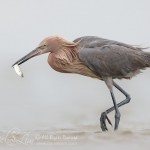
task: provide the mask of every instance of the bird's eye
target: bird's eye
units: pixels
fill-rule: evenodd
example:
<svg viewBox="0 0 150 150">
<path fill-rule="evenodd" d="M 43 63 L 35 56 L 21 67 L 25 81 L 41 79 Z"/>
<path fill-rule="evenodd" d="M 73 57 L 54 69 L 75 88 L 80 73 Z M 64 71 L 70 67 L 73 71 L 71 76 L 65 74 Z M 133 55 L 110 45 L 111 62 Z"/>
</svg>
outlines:
<svg viewBox="0 0 150 150">
<path fill-rule="evenodd" d="M 47 45 L 44 45 L 40 46 L 40 49 L 44 49 L 46 46 Z"/>
</svg>

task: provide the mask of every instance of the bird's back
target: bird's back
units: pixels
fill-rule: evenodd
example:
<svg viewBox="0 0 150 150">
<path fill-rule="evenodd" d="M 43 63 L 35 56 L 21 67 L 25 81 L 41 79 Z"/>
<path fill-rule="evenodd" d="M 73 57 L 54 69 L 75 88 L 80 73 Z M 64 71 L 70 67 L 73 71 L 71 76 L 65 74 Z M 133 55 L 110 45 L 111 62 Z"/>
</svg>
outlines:
<svg viewBox="0 0 150 150">
<path fill-rule="evenodd" d="M 86 37 L 81 37 L 73 41 L 76 42 L 80 41 L 79 44 L 80 51 L 79 52 L 79 56 L 80 60 L 84 62 L 86 66 L 87 66 L 94 72 L 101 77 L 101 78 L 110 76 L 114 78 L 120 78 L 118 79 L 125 78 L 130 78 L 140 72 L 140 69 L 143 69 L 150 66 L 150 53 L 146 52 L 143 51 L 142 48 L 136 47 L 130 45 L 115 41 L 92 36 L 84 36 Z"/>
<path fill-rule="evenodd" d="M 139 47 L 135 47 L 131 45 L 120 42 L 114 40 L 110 40 L 102 38 L 95 36 L 85 36 L 78 38 L 73 41 L 73 42 L 77 43 L 76 42 L 80 41 L 79 44 L 80 47 L 83 48 L 90 48 L 101 47 L 105 45 L 112 45 L 112 44 L 114 45 L 123 46 L 127 48 L 129 48 L 135 50 L 139 50 L 143 49 Z"/>
</svg>

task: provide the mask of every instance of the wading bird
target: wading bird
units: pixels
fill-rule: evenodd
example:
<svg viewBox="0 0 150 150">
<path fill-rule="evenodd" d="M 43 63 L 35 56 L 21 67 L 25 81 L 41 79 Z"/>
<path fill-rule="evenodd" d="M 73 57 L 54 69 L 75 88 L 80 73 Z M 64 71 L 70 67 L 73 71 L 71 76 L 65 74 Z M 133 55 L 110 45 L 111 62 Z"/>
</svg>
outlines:
<svg viewBox="0 0 150 150">
<path fill-rule="evenodd" d="M 129 79 L 138 74 L 140 70 L 150 66 L 150 52 L 144 52 L 142 48 L 134 46 L 111 40 L 109 40 L 93 36 L 86 36 L 78 38 L 73 41 L 69 41 L 59 36 L 51 36 L 46 38 L 41 42 L 37 48 L 19 60 L 12 65 L 20 65 L 31 58 L 45 53 L 49 53 L 48 60 L 49 65 L 55 70 L 59 72 L 66 73 L 74 73 L 99 79 L 105 82 L 110 92 L 112 99 L 113 103 L 113 107 L 112 107 L 101 113 L 100 121 L 101 129 L 104 131 L 108 130 L 106 123 L 107 120 L 110 125 L 112 125 L 107 115 L 109 113 L 115 110 L 115 123 L 114 130 L 118 129 L 120 118 L 121 115 L 118 108 L 121 106 L 130 102 L 130 95 L 119 86 L 113 79 Z M 113 90 L 113 86 L 118 90 L 125 95 L 126 99 L 117 104 L 116 101 Z"/>
</svg>

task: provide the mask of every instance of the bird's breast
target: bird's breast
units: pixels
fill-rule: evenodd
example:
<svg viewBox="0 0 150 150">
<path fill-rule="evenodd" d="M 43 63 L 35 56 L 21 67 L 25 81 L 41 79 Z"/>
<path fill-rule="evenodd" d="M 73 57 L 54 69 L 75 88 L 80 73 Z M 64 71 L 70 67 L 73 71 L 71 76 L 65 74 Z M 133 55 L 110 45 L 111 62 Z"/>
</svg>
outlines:
<svg viewBox="0 0 150 150">
<path fill-rule="evenodd" d="M 66 60 L 59 57 L 58 55 L 54 54 L 50 53 L 52 54 L 49 54 L 48 59 L 48 63 L 51 67 L 52 68 L 56 71 L 64 73 L 68 73 L 65 68 L 69 67 L 68 66 L 68 64 Z"/>
<path fill-rule="evenodd" d="M 87 76 L 94 78 L 99 78 L 100 80 L 100 77 L 98 76 L 91 70 L 86 66 L 85 66 L 83 62 L 81 62 L 78 58 L 72 62 L 70 62 L 67 60 L 61 57 L 61 58 L 54 54 L 50 54 L 48 58 L 48 62 L 51 67 L 56 71 L 64 73 L 74 73 L 82 75 Z"/>
</svg>

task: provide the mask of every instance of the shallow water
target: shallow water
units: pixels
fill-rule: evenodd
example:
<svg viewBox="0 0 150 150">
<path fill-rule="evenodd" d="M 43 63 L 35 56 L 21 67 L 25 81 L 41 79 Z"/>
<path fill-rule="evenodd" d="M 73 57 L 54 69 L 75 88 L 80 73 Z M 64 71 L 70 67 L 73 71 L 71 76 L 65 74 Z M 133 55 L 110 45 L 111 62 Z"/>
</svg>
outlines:
<svg viewBox="0 0 150 150">
<path fill-rule="evenodd" d="M 24 149 L 28 148 L 28 149 L 32 148 L 41 149 L 46 149 L 50 148 L 61 149 L 92 149 L 112 149 L 110 150 L 117 149 L 124 149 L 129 148 L 133 150 L 141 150 L 139 149 L 148 150 L 150 149 L 150 129 L 144 129 L 140 130 L 134 129 L 120 129 L 119 131 L 115 132 L 111 129 L 110 131 L 106 132 L 102 132 L 95 126 L 81 126 L 83 127 L 73 128 L 65 128 L 45 130 L 41 130 L 23 131 L 17 128 L 14 128 L 9 131 L 5 132 L 0 132 L 1 147 L 7 149 Z"/>
</svg>

